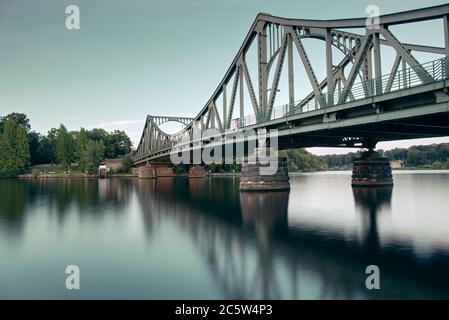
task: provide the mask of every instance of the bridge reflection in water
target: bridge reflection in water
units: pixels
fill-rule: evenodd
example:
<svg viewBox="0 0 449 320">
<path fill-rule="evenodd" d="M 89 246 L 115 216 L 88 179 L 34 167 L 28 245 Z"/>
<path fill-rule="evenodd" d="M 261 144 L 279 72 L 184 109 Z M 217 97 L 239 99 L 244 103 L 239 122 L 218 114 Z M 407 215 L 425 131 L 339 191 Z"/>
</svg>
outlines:
<svg viewBox="0 0 449 320">
<path fill-rule="evenodd" d="M 54 282 L 53 269 L 55 263 L 62 265 L 66 262 L 64 255 L 69 251 L 90 274 L 102 275 L 105 261 L 120 268 L 109 268 L 106 277 L 95 277 L 81 293 L 87 298 L 118 298 L 125 292 L 127 298 L 182 298 L 282 299 L 421 298 L 449 298 L 449 249 L 446 229 L 449 224 L 445 192 L 449 175 L 397 174 L 395 188 L 351 188 L 347 182 L 351 176 L 327 174 L 293 176 L 291 192 L 240 193 L 237 178 L 189 179 L 184 177 L 149 179 L 66 180 L 62 179 L 36 180 L 0 180 L 0 259 L 2 266 L 0 296 L 11 297 L 11 292 L 20 297 L 63 297 L 67 292 L 51 291 L 60 284 Z M 381 291 L 365 290 L 365 268 L 371 264 L 379 265 L 381 272 Z M 41 256 L 39 269 L 33 268 L 34 256 L 22 248 L 25 243 Z M 37 276 L 40 285 L 21 280 L 24 271 Z M 121 279 L 119 292 L 107 290 L 115 279 Z M 425 211 L 430 201 L 433 210 Z M 29 269 L 22 261 L 31 263 Z M 199 281 L 198 287 L 191 286 Z"/>
<path fill-rule="evenodd" d="M 392 187 L 376 188 L 354 188 L 353 192 L 357 213 L 363 226 L 360 241 L 355 237 L 342 237 L 338 234 L 321 233 L 304 225 L 289 226 L 288 219 L 289 192 L 238 193 L 238 178 L 203 179 L 166 178 L 148 181 L 139 179 L 137 193 L 149 232 L 158 221 L 169 219 L 189 234 L 226 298 L 239 299 L 291 299 L 312 298 L 325 299 L 449 297 L 449 288 L 442 285 L 441 280 L 448 278 L 444 270 L 448 265 L 448 252 L 436 252 L 436 260 L 445 263 L 436 265 L 430 261 L 424 266 L 412 251 L 390 247 L 382 247 L 377 222 L 379 213 L 389 206 L 392 198 Z M 381 267 L 383 291 L 370 291 L 365 288 L 365 269 L 370 263 Z"/>
</svg>

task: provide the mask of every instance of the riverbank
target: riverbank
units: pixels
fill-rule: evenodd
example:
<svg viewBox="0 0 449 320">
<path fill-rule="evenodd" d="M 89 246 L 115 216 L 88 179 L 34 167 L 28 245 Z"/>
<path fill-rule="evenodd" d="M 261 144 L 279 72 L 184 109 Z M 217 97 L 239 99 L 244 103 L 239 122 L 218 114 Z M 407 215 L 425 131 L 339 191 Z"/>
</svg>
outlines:
<svg viewBox="0 0 449 320">
<path fill-rule="evenodd" d="M 232 172 L 222 173 L 217 172 L 213 173 L 209 173 L 211 174 L 208 176 L 215 177 L 238 177 L 240 176 L 240 172 Z"/>
<path fill-rule="evenodd" d="M 36 175 L 31 173 L 27 174 L 23 174 L 16 177 L 18 179 L 95 179 L 99 178 L 99 175 L 93 175 L 82 173 L 76 172 L 78 173 L 62 173 L 42 174 Z M 234 173 L 212 173 L 206 176 L 211 177 L 239 177 L 241 172 L 236 172 Z M 139 174 L 111 174 L 106 177 L 109 178 L 137 178 Z M 188 177 L 188 174 L 184 173 L 182 174 L 177 174 L 176 177 Z"/>
<path fill-rule="evenodd" d="M 392 168 L 393 171 L 405 171 L 403 170 L 411 171 L 415 170 L 424 171 L 429 171 L 442 170 L 440 171 L 449 170 L 446 168 L 434 168 L 426 166 L 424 167 L 408 167 L 396 168 Z M 329 172 L 336 171 L 352 171 L 352 167 L 342 167 L 340 168 L 329 168 L 326 170 L 324 171 L 331 171 Z"/>
<path fill-rule="evenodd" d="M 16 178 L 21 179 L 95 179 L 100 178 L 99 175 L 93 175 L 82 173 L 64 173 L 60 174 L 41 174 L 39 175 L 27 174 L 20 175 Z M 137 174 L 112 174 L 107 176 L 107 178 L 130 178 L 137 177 Z"/>
</svg>

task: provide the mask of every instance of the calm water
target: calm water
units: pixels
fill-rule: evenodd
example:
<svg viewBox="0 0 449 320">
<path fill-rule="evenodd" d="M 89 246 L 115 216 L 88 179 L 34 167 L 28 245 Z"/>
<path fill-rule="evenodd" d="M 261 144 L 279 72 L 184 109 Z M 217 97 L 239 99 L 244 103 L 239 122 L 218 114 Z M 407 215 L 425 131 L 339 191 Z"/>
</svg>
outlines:
<svg viewBox="0 0 449 320">
<path fill-rule="evenodd" d="M 98 180 L 42 180 L 38 181 L 0 180 L 0 298 L 86 298 L 189 299 L 238 299 L 242 298 L 309 299 L 449 298 L 449 172 L 396 173 L 394 189 L 351 189 L 349 173 L 307 174 L 291 177 L 291 193 L 238 193 L 238 178 L 218 178 L 208 179 L 166 178 L 154 180 L 120 179 Z M 79 265 L 81 272 L 81 291 L 68 291 L 65 287 L 65 267 L 71 264 Z M 369 291 L 365 288 L 365 267 L 370 264 L 379 265 L 381 273 L 381 290 Z"/>
</svg>

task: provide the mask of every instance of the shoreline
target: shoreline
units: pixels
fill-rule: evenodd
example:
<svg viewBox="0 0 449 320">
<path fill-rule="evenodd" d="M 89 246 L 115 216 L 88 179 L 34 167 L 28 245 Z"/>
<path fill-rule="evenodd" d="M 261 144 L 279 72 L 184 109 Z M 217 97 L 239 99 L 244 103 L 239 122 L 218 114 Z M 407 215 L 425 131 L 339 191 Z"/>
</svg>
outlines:
<svg viewBox="0 0 449 320">
<path fill-rule="evenodd" d="M 102 178 L 98 175 L 93 175 L 83 174 L 79 173 L 81 174 L 45 174 L 34 176 L 36 175 L 30 174 L 25 174 L 14 177 L 17 179 L 100 179 L 121 178 L 126 178 L 137 177 L 137 174 L 116 174 L 110 175 L 104 178 Z"/>
<path fill-rule="evenodd" d="M 109 175 L 103 178 L 98 175 L 78 174 L 42 174 L 36 176 L 30 173 L 31 174 L 23 174 L 16 177 L 9 177 L 9 179 L 107 179 L 134 178 L 138 178 L 138 174 L 117 174 Z M 340 170 L 335 170 L 315 171 L 307 172 L 301 171 L 289 172 L 289 176 L 294 176 L 306 174 L 323 173 L 347 172 L 351 172 L 351 169 L 342 169 Z M 430 173 L 435 172 L 448 172 L 448 169 L 433 169 L 425 168 L 427 169 L 411 168 L 403 168 L 399 169 L 392 169 L 396 173 L 407 171 L 425 171 Z M 213 173 L 206 175 L 206 178 L 215 177 L 240 177 L 240 172 L 236 172 L 234 173 Z M 184 173 L 175 175 L 175 177 L 188 177 L 188 174 Z"/>
</svg>

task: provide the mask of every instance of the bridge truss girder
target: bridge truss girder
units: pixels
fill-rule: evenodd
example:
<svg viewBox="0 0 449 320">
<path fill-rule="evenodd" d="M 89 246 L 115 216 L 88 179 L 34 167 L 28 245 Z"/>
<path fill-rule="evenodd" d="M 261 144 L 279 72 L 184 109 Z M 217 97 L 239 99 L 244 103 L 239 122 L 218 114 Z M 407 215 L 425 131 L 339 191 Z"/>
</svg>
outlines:
<svg viewBox="0 0 449 320">
<path fill-rule="evenodd" d="M 176 135 L 167 135 L 157 128 L 168 117 L 148 117 L 135 157 L 138 159 L 171 147 L 179 140 L 192 135 L 194 128 L 199 128 L 201 132 L 208 129 L 215 129 L 223 132 L 236 124 L 238 128 L 244 125 L 245 95 L 248 96 L 254 115 L 254 123 L 259 124 L 272 119 L 282 71 L 286 67 L 288 74 L 288 114 L 296 114 L 311 106 L 315 109 L 321 109 L 354 100 L 353 86 L 357 79 L 363 80 L 363 92 L 366 97 L 390 91 L 401 64 L 404 71 L 407 65 L 424 85 L 433 80 L 431 75 L 422 67 L 414 56 L 412 52 L 427 52 L 449 56 L 449 4 L 429 8 L 380 16 L 378 26 L 367 26 L 365 18 L 327 21 L 317 20 L 287 19 L 266 14 L 259 14 L 253 23 L 239 50 L 222 80 L 206 104 L 195 118 L 176 118 L 187 126 Z M 401 43 L 388 27 L 413 22 L 427 21 L 443 19 L 445 48 L 406 43 Z M 323 53 L 326 63 L 326 78 L 319 81 L 303 43 L 303 39 L 315 39 L 325 42 L 325 49 Z M 299 56 L 298 60 L 305 71 L 312 90 L 303 100 L 296 102 L 294 81 L 295 81 L 293 62 L 294 56 Z M 382 69 L 381 49 L 385 46 L 395 49 L 396 55 L 386 86 L 381 83 Z M 248 69 L 247 54 L 254 42 L 257 47 L 257 76 L 252 75 Z M 333 50 L 339 50 L 344 57 L 334 65 Z M 255 78 L 258 85 L 257 91 L 253 84 Z M 238 96 L 239 108 L 234 107 Z M 348 29 L 353 29 L 358 32 L 349 32 Z"/>
</svg>

